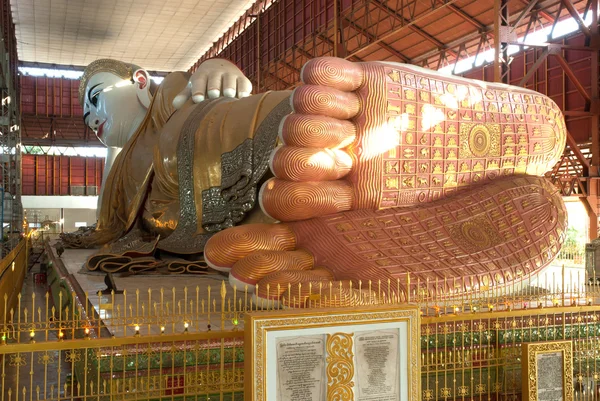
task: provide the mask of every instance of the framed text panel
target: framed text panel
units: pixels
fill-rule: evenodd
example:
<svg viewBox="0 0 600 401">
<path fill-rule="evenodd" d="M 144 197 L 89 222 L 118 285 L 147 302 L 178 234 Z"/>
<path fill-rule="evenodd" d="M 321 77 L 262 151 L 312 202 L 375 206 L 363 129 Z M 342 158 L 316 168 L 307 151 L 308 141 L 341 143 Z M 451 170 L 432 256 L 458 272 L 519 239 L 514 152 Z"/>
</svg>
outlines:
<svg viewBox="0 0 600 401">
<path fill-rule="evenodd" d="M 552 342 L 528 343 L 523 344 L 522 351 L 523 355 L 522 359 L 523 397 L 523 401 L 573 401 L 574 397 L 573 378 L 572 341 L 550 341 Z"/>
<path fill-rule="evenodd" d="M 407 306 L 402 308 L 373 307 L 257 312 L 247 313 L 245 325 L 245 345 L 246 399 L 255 401 L 328 400 L 369 401 L 373 400 L 388 401 L 419 401 L 419 315 L 417 307 Z"/>
</svg>

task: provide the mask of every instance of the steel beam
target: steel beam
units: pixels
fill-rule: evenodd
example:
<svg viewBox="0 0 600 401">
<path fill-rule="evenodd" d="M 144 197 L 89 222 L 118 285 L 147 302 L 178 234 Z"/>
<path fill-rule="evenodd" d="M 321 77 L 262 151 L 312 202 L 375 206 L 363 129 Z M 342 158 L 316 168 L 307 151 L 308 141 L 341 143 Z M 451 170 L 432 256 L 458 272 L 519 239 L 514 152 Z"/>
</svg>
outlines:
<svg viewBox="0 0 600 401">
<path fill-rule="evenodd" d="M 314 56 L 309 53 L 301 47 L 297 45 L 293 45 L 292 47 L 292 51 L 295 50 L 296 50 L 305 57 L 309 59 L 309 60 L 313 58 Z"/>
<path fill-rule="evenodd" d="M 581 165 L 583 169 L 583 176 L 587 176 L 590 168 L 590 164 L 583 154 L 580 149 L 570 132 L 567 132 L 567 143 L 575 156 Z"/>
<path fill-rule="evenodd" d="M 465 44 L 476 39 L 481 36 L 482 32 L 472 32 L 454 41 L 447 43 L 447 47 L 454 49 L 459 47 L 460 45 Z M 434 49 L 419 56 L 412 59 L 411 62 L 413 64 L 418 65 L 422 64 L 424 60 L 434 57 L 442 51 L 438 49 Z M 489 36 L 493 36 L 494 30 L 494 23 L 486 26 L 482 31 Z M 551 5 L 556 4 L 556 0 L 547 0 L 537 5 L 541 8 Z M 528 4 L 529 3 L 525 0 L 522 3 Z M 448 7 L 449 3 L 445 6 Z M 511 18 L 509 15 L 509 20 Z"/>
<path fill-rule="evenodd" d="M 574 72 L 573 72 L 568 63 L 561 54 L 553 54 L 561 66 L 565 73 L 573 83 L 579 93 L 583 96 L 586 101 L 586 109 L 589 109 L 591 101 L 591 98 L 584 86 L 581 83 Z"/>
<path fill-rule="evenodd" d="M 533 43 L 509 42 L 508 45 L 522 46 L 554 49 L 554 53 L 558 50 L 570 50 L 589 51 L 593 51 L 598 50 L 598 46 L 588 46 L 568 45 L 557 43 L 546 43 L 548 42 Z"/>
<path fill-rule="evenodd" d="M 350 27 L 360 34 L 367 38 L 370 42 L 376 40 L 375 35 L 369 32 L 365 29 L 360 26 L 347 18 L 344 18 L 342 22 L 345 25 Z M 409 62 L 409 58 L 404 55 L 385 42 L 381 40 L 378 44 L 379 46 L 394 56 L 398 58 L 403 62 Z"/>
<path fill-rule="evenodd" d="M 587 27 L 572 3 L 571 0 L 561 0 L 564 5 L 569 12 L 573 19 L 577 22 L 579 26 L 581 31 L 587 36 L 590 37 L 592 34 L 589 28 Z"/>
<path fill-rule="evenodd" d="M 543 7 L 539 7 L 539 5 L 537 9 L 538 14 L 542 16 L 550 22 L 556 21 L 555 20 L 555 18 L 547 12 L 543 11 Z M 530 3 L 530 0 L 520 0 L 521 3 L 527 5 Z"/>
<path fill-rule="evenodd" d="M 531 78 L 535 72 L 536 72 L 546 59 L 549 53 L 549 49 L 545 49 L 536 61 L 519 83 L 518 86 L 524 86 Z"/>
<path fill-rule="evenodd" d="M 289 87 L 291 84 L 267 70 L 263 70 L 263 73 L 279 82 L 284 85 L 285 88 Z"/>
<path fill-rule="evenodd" d="M 486 28 L 486 26 L 475 18 L 454 5 L 450 4 L 452 5 L 448 5 L 448 9 L 452 11 L 454 13 L 462 17 L 466 22 L 470 23 L 480 31 L 484 31 Z M 438 4 L 439 3 L 443 4 L 443 0 L 438 0 Z"/>
<path fill-rule="evenodd" d="M 600 194 L 598 190 L 598 184 L 600 179 L 596 178 L 591 178 L 587 180 L 588 182 L 588 195 L 583 203 L 586 208 L 589 218 L 589 238 L 588 238 L 590 242 L 598 237 L 598 200 Z"/>
<path fill-rule="evenodd" d="M 451 52 L 452 51 L 456 57 L 456 53 L 446 47 L 448 46 L 426 32 L 421 28 L 417 26 L 414 22 L 409 20 L 405 18 L 394 10 L 382 3 L 378 0 L 370 0 L 367 4 L 371 4 L 384 11 L 389 15 L 394 18 L 401 22 L 401 26 L 406 26 L 414 32 L 418 34 L 433 44 L 440 49 L 446 49 Z M 446 3 L 444 5 L 449 7 Z"/>
<path fill-rule="evenodd" d="M 404 25 L 402 25 L 396 29 L 393 29 L 389 32 L 380 36 L 378 39 L 372 42 L 368 45 L 354 51 L 350 54 L 345 57 L 348 58 L 366 50 L 379 43 L 397 34 L 404 29 L 408 29 L 422 20 L 458 1 L 459 0 L 450 0 L 436 8 L 435 5 L 428 11 L 418 16 L 411 21 Z M 414 64 L 414 61 L 410 61 Z M 444 46 L 448 47 L 447 45 Z"/>
<path fill-rule="evenodd" d="M 600 175 L 598 169 L 600 166 L 600 134 L 599 130 L 600 118 L 599 73 L 599 62 L 600 52 L 598 48 L 600 44 L 600 33 L 598 25 L 598 0 L 591 0 L 592 23 L 590 31 L 591 35 L 589 43 L 594 49 L 591 55 L 590 66 L 591 75 L 590 110 L 593 114 L 591 118 L 591 130 L 590 134 L 592 139 L 592 165 L 595 168 L 590 170 L 590 175 L 595 176 Z"/>
<path fill-rule="evenodd" d="M 537 4 L 538 0 L 531 0 L 533 1 L 529 1 L 527 7 L 521 11 L 518 18 L 511 24 L 515 27 L 519 25 L 519 24 L 526 15 L 530 13 L 533 7 Z"/>
</svg>

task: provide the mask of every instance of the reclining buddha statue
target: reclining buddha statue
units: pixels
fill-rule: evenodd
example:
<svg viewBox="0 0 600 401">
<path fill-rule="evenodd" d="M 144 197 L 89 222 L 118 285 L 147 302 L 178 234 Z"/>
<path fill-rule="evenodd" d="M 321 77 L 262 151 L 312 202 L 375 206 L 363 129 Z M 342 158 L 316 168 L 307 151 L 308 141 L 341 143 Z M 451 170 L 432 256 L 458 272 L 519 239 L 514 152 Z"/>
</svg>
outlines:
<svg viewBox="0 0 600 401">
<path fill-rule="evenodd" d="M 64 240 L 78 246 L 102 246 L 97 257 L 90 258 L 87 268 L 120 269 L 119 257 L 148 256 L 161 252 L 194 261 L 202 260 L 212 268 L 229 273 L 230 283 L 256 290 L 256 297 L 278 301 L 290 284 L 333 286 L 350 299 L 356 299 L 357 282 L 383 282 L 392 290 L 408 291 L 411 281 L 471 282 L 471 288 L 508 283 L 532 275 L 551 262 L 564 240 L 566 213 L 560 193 L 542 176 L 558 161 L 566 141 L 565 123 L 559 108 L 550 98 L 528 89 L 447 76 L 411 65 L 386 62 L 353 63 L 342 59 L 325 57 L 309 60 L 301 71 L 302 84 L 293 91 L 273 91 L 250 96 L 251 84 L 233 64 L 216 58 L 203 63 L 193 75 L 177 72 L 169 74 L 159 86 L 152 84 L 145 69 L 113 60 L 99 60 L 88 66 L 81 81 L 80 96 L 87 124 L 109 148 L 96 230 Z"/>
</svg>

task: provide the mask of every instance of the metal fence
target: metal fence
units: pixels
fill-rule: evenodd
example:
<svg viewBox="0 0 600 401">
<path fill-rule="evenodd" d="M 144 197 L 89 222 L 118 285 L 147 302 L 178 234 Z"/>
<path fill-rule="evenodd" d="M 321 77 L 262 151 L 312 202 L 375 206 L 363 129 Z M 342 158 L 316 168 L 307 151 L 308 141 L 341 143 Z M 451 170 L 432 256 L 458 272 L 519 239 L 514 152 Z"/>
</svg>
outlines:
<svg viewBox="0 0 600 401">
<path fill-rule="evenodd" d="M 250 288 L 233 288 L 224 282 L 216 288 L 151 288 L 119 294 L 79 294 L 67 281 L 56 263 L 48 272 L 50 291 L 29 297 L 17 296 L 14 303 L 6 301 L 0 327 L 1 389 L 0 401 L 145 399 L 243 400 L 244 362 L 244 317 L 248 311 L 277 309 L 287 304 L 298 307 L 329 308 L 350 303 L 373 304 L 417 304 L 421 310 L 421 400 L 479 400 L 520 399 L 521 386 L 520 355 L 522 343 L 571 338 L 574 348 L 574 381 L 578 399 L 597 400 L 600 368 L 600 288 L 585 285 L 585 278 L 564 269 L 556 273 L 528 278 L 518 285 L 500 287 L 466 280 L 462 282 L 372 282 L 340 286 L 325 284 L 302 288 L 294 285 L 271 290 L 284 294 L 281 302 L 255 302 Z M 15 256 L 15 273 L 23 275 L 26 264 Z M 394 291 L 397 286 L 411 291 Z"/>
<path fill-rule="evenodd" d="M 576 266 L 585 267 L 585 244 L 572 244 L 570 245 L 564 245 L 561 249 L 556 258 L 556 263 L 564 264 L 568 266 Z"/>
</svg>

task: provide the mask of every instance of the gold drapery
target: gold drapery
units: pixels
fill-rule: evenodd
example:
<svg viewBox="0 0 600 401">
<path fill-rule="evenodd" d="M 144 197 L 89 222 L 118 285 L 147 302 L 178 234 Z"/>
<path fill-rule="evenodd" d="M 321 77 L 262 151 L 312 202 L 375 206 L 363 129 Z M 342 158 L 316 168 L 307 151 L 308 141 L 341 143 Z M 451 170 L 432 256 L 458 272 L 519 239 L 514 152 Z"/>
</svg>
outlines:
<svg viewBox="0 0 600 401">
<path fill-rule="evenodd" d="M 194 110 L 172 118 L 165 131 L 172 125 L 178 133 L 177 172 L 173 171 L 173 164 L 166 155 L 157 159 L 150 199 L 166 198 L 166 193 L 155 194 L 156 188 L 172 187 L 168 192 L 173 193 L 173 182 L 176 175 L 178 195 L 177 201 L 178 215 L 175 230 L 158 244 L 159 248 L 170 252 L 187 254 L 202 252 L 204 244 L 212 233 L 240 222 L 247 217 L 255 221 L 264 217 L 256 205 L 258 183 L 268 169 L 268 158 L 277 141 L 277 129 L 282 118 L 291 111 L 288 100 L 290 92 L 270 92 L 239 100 L 223 98 L 192 106 Z M 175 225 L 164 220 L 154 225 L 166 227 Z M 157 215 L 150 210 L 156 203 L 146 205 L 148 214 Z M 159 206 L 164 213 L 164 203 Z M 184 122 L 175 120 L 184 118 Z"/>
<path fill-rule="evenodd" d="M 290 92 L 270 92 L 238 100 L 223 98 L 194 104 L 190 101 L 180 110 L 173 109 L 172 100 L 186 86 L 189 76 L 185 73 L 173 73 L 168 75 L 156 91 L 145 119 L 115 160 L 106 181 L 96 230 L 83 240 L 86 247 L 106 244 L 102 252 L 114 254 L 111 243 L 122 237 L 134 227 L 145 229 L 162 238 L 158 245 L 160 249 L 186 254 L 202 252 L 204 242 L 214 232 L 237 223 L 246 217 L 250 221 L 268 221 L 256 205 L 256 187 L 268 169 L 268 158 L 277 141 L 277 128 L 282 118 L 291 111 L 288 100 Z"/>
<path fill-rule="evenodd" d="M 92 240 L 97 244 L 101 244 L 113 241 L 123 235 L 134 223 L 140 207 L 145 199 L 146 192 L 152 173 L 152 157 L 153 149 L 161 129 L 175 111 L 172 102 L 175 96 L 188 85 L 189 73 L 176 72 L 168 75 L 159 87 L 154 95 L 147 114 L 139 128 L 120 153 L 112 167 L 104 187 L 97 228 Z"/>
</svg>

